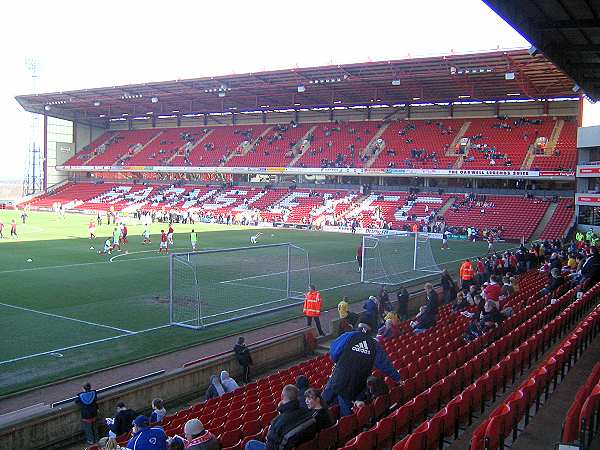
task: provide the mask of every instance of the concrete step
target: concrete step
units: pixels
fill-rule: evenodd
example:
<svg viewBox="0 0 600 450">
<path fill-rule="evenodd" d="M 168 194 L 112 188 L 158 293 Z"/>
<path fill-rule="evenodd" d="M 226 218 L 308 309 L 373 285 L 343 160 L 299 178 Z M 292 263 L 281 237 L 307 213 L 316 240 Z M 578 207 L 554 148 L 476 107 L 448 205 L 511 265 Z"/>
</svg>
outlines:
<svg viewBox="0 0 600 450">
<path fill-rule="evenodd" d="M 530 241 L 534 241 L 538 240 L 541 235 L 554 214 L 558 206 L 558 203 L 550 203 L 538 225 L 532 235 Z"/>
</svg>

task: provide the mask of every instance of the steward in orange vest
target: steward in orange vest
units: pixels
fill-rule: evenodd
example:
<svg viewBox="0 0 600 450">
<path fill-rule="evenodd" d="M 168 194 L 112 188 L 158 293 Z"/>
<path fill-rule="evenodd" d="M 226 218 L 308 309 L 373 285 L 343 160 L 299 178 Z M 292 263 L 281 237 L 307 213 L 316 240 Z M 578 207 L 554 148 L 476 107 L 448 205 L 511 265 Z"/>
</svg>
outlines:
<svg viewBox="0 0 600 450">
<path fill-rule="evenodd" d="M 470 260 L 468 259 L 463 262 L 460 268 L 459 273 L 461 281 L 461 285 L 463 289 L 468 289 L 471 284 L 472 286 L 475 273 L 475 271 Z"/>
<path fill-rule="evenodd" d="M 320 318 L 321 309 L 322 305 L 322 301 L 321 296 L 314 285 L 310 285 L 310 290 L 305 295 L 305 299 L 303 307 L 303 312 L 307 319 L 307 326 L 311 327 L 313 318 L 314 318 L 317 329 L 320 335 L 324 337 L 324 333 L 321 327 Z"/>
</svg>

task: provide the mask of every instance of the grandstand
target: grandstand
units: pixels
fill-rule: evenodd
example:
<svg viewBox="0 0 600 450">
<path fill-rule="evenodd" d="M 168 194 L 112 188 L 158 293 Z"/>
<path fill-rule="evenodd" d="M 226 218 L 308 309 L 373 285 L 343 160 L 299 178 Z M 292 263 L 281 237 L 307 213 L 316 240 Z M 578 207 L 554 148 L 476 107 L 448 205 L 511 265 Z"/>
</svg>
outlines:
<svg viewBox="0 0 600 450">
<path fill-rule="evenodd" d="M 44 159 L 44 193 L 23 200 L 17 208 L 42 214 L 63 209 L 77 218 L 137 217 L 144 212 L 180 226 L 189 221 L 223 225 L 206 233 L 207 246 L 247 246 L 247 227 L 324 231 L 320 235 L 290 234 L 292 238 L 314 243 L 311 249 L 324 288 L 358 303 L 369 289 L 355 280 L 355 242 L 337 237 L 356 227 L 363 234 L 421 230 L 441 237 L 440 230 L 451 230 L 451 238 L 466 242 L 467 228 L 476 228 L 479 242 L 454 244 L 463 252 L 442 262 L 454 273 L 457 260 L 481 255 L 484 237 L 493 236 L 507 249 L 517 244 L 570 237 L 575 221 L 574 195 L 581 96 L 573 92 L 573 81 L 549 58 L 521 49 L 285 70 L 16 97 L 25 110 L 43 114 L 46 131 L 58 120 L 72 123 L 72 141 L 67 154 Z M 336 425 L 321 431 L 297 449 L 495 449 L 525 441 L 527 428 L 540 417 L 563 382 L 569 384 L 588 346 L 597 346 L 599 283 L 584 291 L 565 285 L 553 293 L 540 295 L 548 277 L 534 268 L 519 275 L 520 290 L 502 304 L 513 312 L 500 326 L 467 343 L 462 338 L 471 318 L 441 305 L 435 326 L 423 334 L 415 334 L 408 320 L 398 325 L 403 336 L 382 341 L 382 346 L 403 378 L 401 386 L 385 378 L 391 392 L 341 418 L 337 406 L 330 407 Z M 264 439 L 277 408 L 283 386 L 306 374 L 312 387 L 324 388 L 333 365 L 322 339 L 317 348 L 312 331 L 294 320 L 300 311 L 224 328 L 218 338 L 271 326 L 251 348 L 256 357 L 256 380 L 218 398 L 197 403 L 198 387 L 204 387 L 209 374 L 225 368 L 237 376 L 238 368 L 224 341 L 214 341 L 214 355 L 154 373 L 107 391 L 101 405 L 102 414 L 109 415 L 118 399 L 126 398 L 137 410 L 146 412 L 150 399 L 158 393 L 173 405 L 193 397 L 195 403 L 167 416 L 162 424 L 168 435 L 180 434 L 185 421 L 198 417 L 226 450 L 241 450 L 250 439 Z M 0 448 L 58 448 L 80 437 L 77 409 L 71 405 L 33 410 L 30 416 L 11 416 L 0 422 Z M 176 350 L 206 341 L 182 329 L 171 340 L 153 309 L 151 321 L 137 328 L 117 322 L 144 318 L 139 304 L 165 303 L 163 291 L 151 298 L 120 299 L 128 309 L 112 324 L 90 323 L 132 336 L 160 328 L 161 353 Z M 585 444 L 594 438 L 598 407 L 598 369 L 593 370 L 574 398 L 560 440 Z M 134 269 L 135 289 L 160 283 L 157 268 Z M 46 315 L 86 323 L 76 315 L 77 306 L 54 311 L 50 305 Z M 111 343 L 115 336 L 98 333 L 92 342 Z M 145 353 L 118 360 L 119 364 L 153 356 Z M 419 284 L 411 292 L 419 305 L 424 301 Z M 68 362 L 66 353 L 38 352 Z M 324 267 L 353 267 L 341 275 Z M 45 142 L 44 154 L 52 151 L 52 142 Z M 92 263 L 78 255 L 85 270 Z M 286 333 L 274 331 L 285 320 Z M 131 434 L 117 436 L 123 446 Z M 63 344 L 69 350 L 86 344 Z M 25 301 L 19 311 L 34 307 Z M 331 309 L 338 298 L 327 300 Z"/>
</svg>

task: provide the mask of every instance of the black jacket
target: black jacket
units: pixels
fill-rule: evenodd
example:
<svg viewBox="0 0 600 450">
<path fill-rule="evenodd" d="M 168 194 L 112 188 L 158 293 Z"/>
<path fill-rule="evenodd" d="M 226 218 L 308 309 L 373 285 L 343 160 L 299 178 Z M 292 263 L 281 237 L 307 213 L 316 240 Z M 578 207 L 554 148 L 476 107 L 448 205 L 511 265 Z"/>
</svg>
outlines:
<svg viewBox="0 0 600 450">
<path fill-rule="evenodd" d="M 337 361 L 331 376 L 333 392 L 340 394 L 346 399 L 353 401 L 363 391 L 367 377 L 371 375 L 375 362 L 377 349 L 375 340 L 361 332 L 356 332 L 351 336 L 347 336 L 347 342 Z"/>
<path fill-rule="evenodd" d="M 431 291 L 427 293 L 427 305 L 428 313 L 432 314 L 432 315 L 436 316 L 438 311 L 439 297 L 436 291 L 432 289 Z"/>
<path fill-rule="evenodd" d="M 114 419 L 114 423 L 109 427 L 112 432 L 117 436 L 119 436 L 130 431 L 132 428 L 132 424 L 133 420 L 137 417 L 137 413 L 131 409 L 126 409 L 118 412 Z"/>
<path fill-rule="evenodd" d="M 404 288 L 397 292 L 397 314 L 402 317 L 407 315 L 408 313 L 409 292 Z"/>
<path fill-rule="evenodd" d="M 233 349 L 238 362 L 242 367 L 246 367 L 252 365 L 253 363 L 248 347 L 244 345 L 236 344 Z"/>
<path fill-rule="evenodd" d="M 286 434 L 299 425 L 312 419 L 313 423 L 311 427 L 288 441 L 284 448 L 291 449 L 297 445 L 310 439 L 316 434 L 316 427 L 310 411 L 300 408 L 299 400 L 292 400 L 282 405 L 277 408 L 279 414 L 271 423 L 266 440 L 266 450 L 276 450 L 280 449 Z"/>
</svg>

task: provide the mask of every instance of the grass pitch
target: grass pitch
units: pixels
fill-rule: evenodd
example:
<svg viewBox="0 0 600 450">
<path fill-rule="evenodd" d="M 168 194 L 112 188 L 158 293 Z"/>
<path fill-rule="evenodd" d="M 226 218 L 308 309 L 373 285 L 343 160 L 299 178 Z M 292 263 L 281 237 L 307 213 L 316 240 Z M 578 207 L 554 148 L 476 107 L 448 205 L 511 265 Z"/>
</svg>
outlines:
<svg viewBox="0 0 600 450">
<path fill-rule="evenodd" d="M 168 258 L 158 254 L 159 233 L 165 224 L 157 223 L 151 225 L 152 245 L 142 245 L 142 225 L 130 225 L 127 251 L 106 256 L 97 254 L 114 227 L 104 224 L 98 228 L 95 241 L 88 238 L 89 216 L 67 215 L 63 220 L 50 213 L 31 213 L 26 224 L 22 225 L 17 211 L 0 211 L 0 219 L 4 224 L 4 238 L 0 240 L 0 328 L 5 331 L 4 345 L 0 346 L 0 396 L 61 379 L 172 351 L 225 336 L 237 334 L 301 315 L 301 307 L 199 330 L 168 326 Z M 341 297 L 347 295 L 354 301 L 359 301 L 376 292 L 377 286 L 360 284 L 354 257 L 361 236 L 295 230 L 263 229 L 260 245 L 290 242 L 307 250 L 310 256 L 311 278 L 323 295 L 325 309 L 333 309 Z M 199 249 L 247 247 L 255 230 L 243 227 L 208 224 L 183 225 L 175 224 L 175 251 L 190 251 L 189 232 L 193 227 L 199 234 Z M 461 259 L 485 253 L 486 243 L 451 242 L 451 250 L 441 252 L 439 241 L 432 241 L 433 252 L 438 262 L 455 272 Z M 248 287 L 240 286 L 239 296 L 227 290 L 223 306 L 230 309 L 247 303 Z M 19 239 L 10 239 L 10 220 L 17 219 Z M 412 261 L 412 247 L 410 243 L 406 250 L 407 261 Z M 222 274 L 223 280 L 235 280 L 234 273 Z M 262 256 L 252 264 L 267 264 Z M 251 294 L 260 298 L 260 290 Z"/>
</svg>

